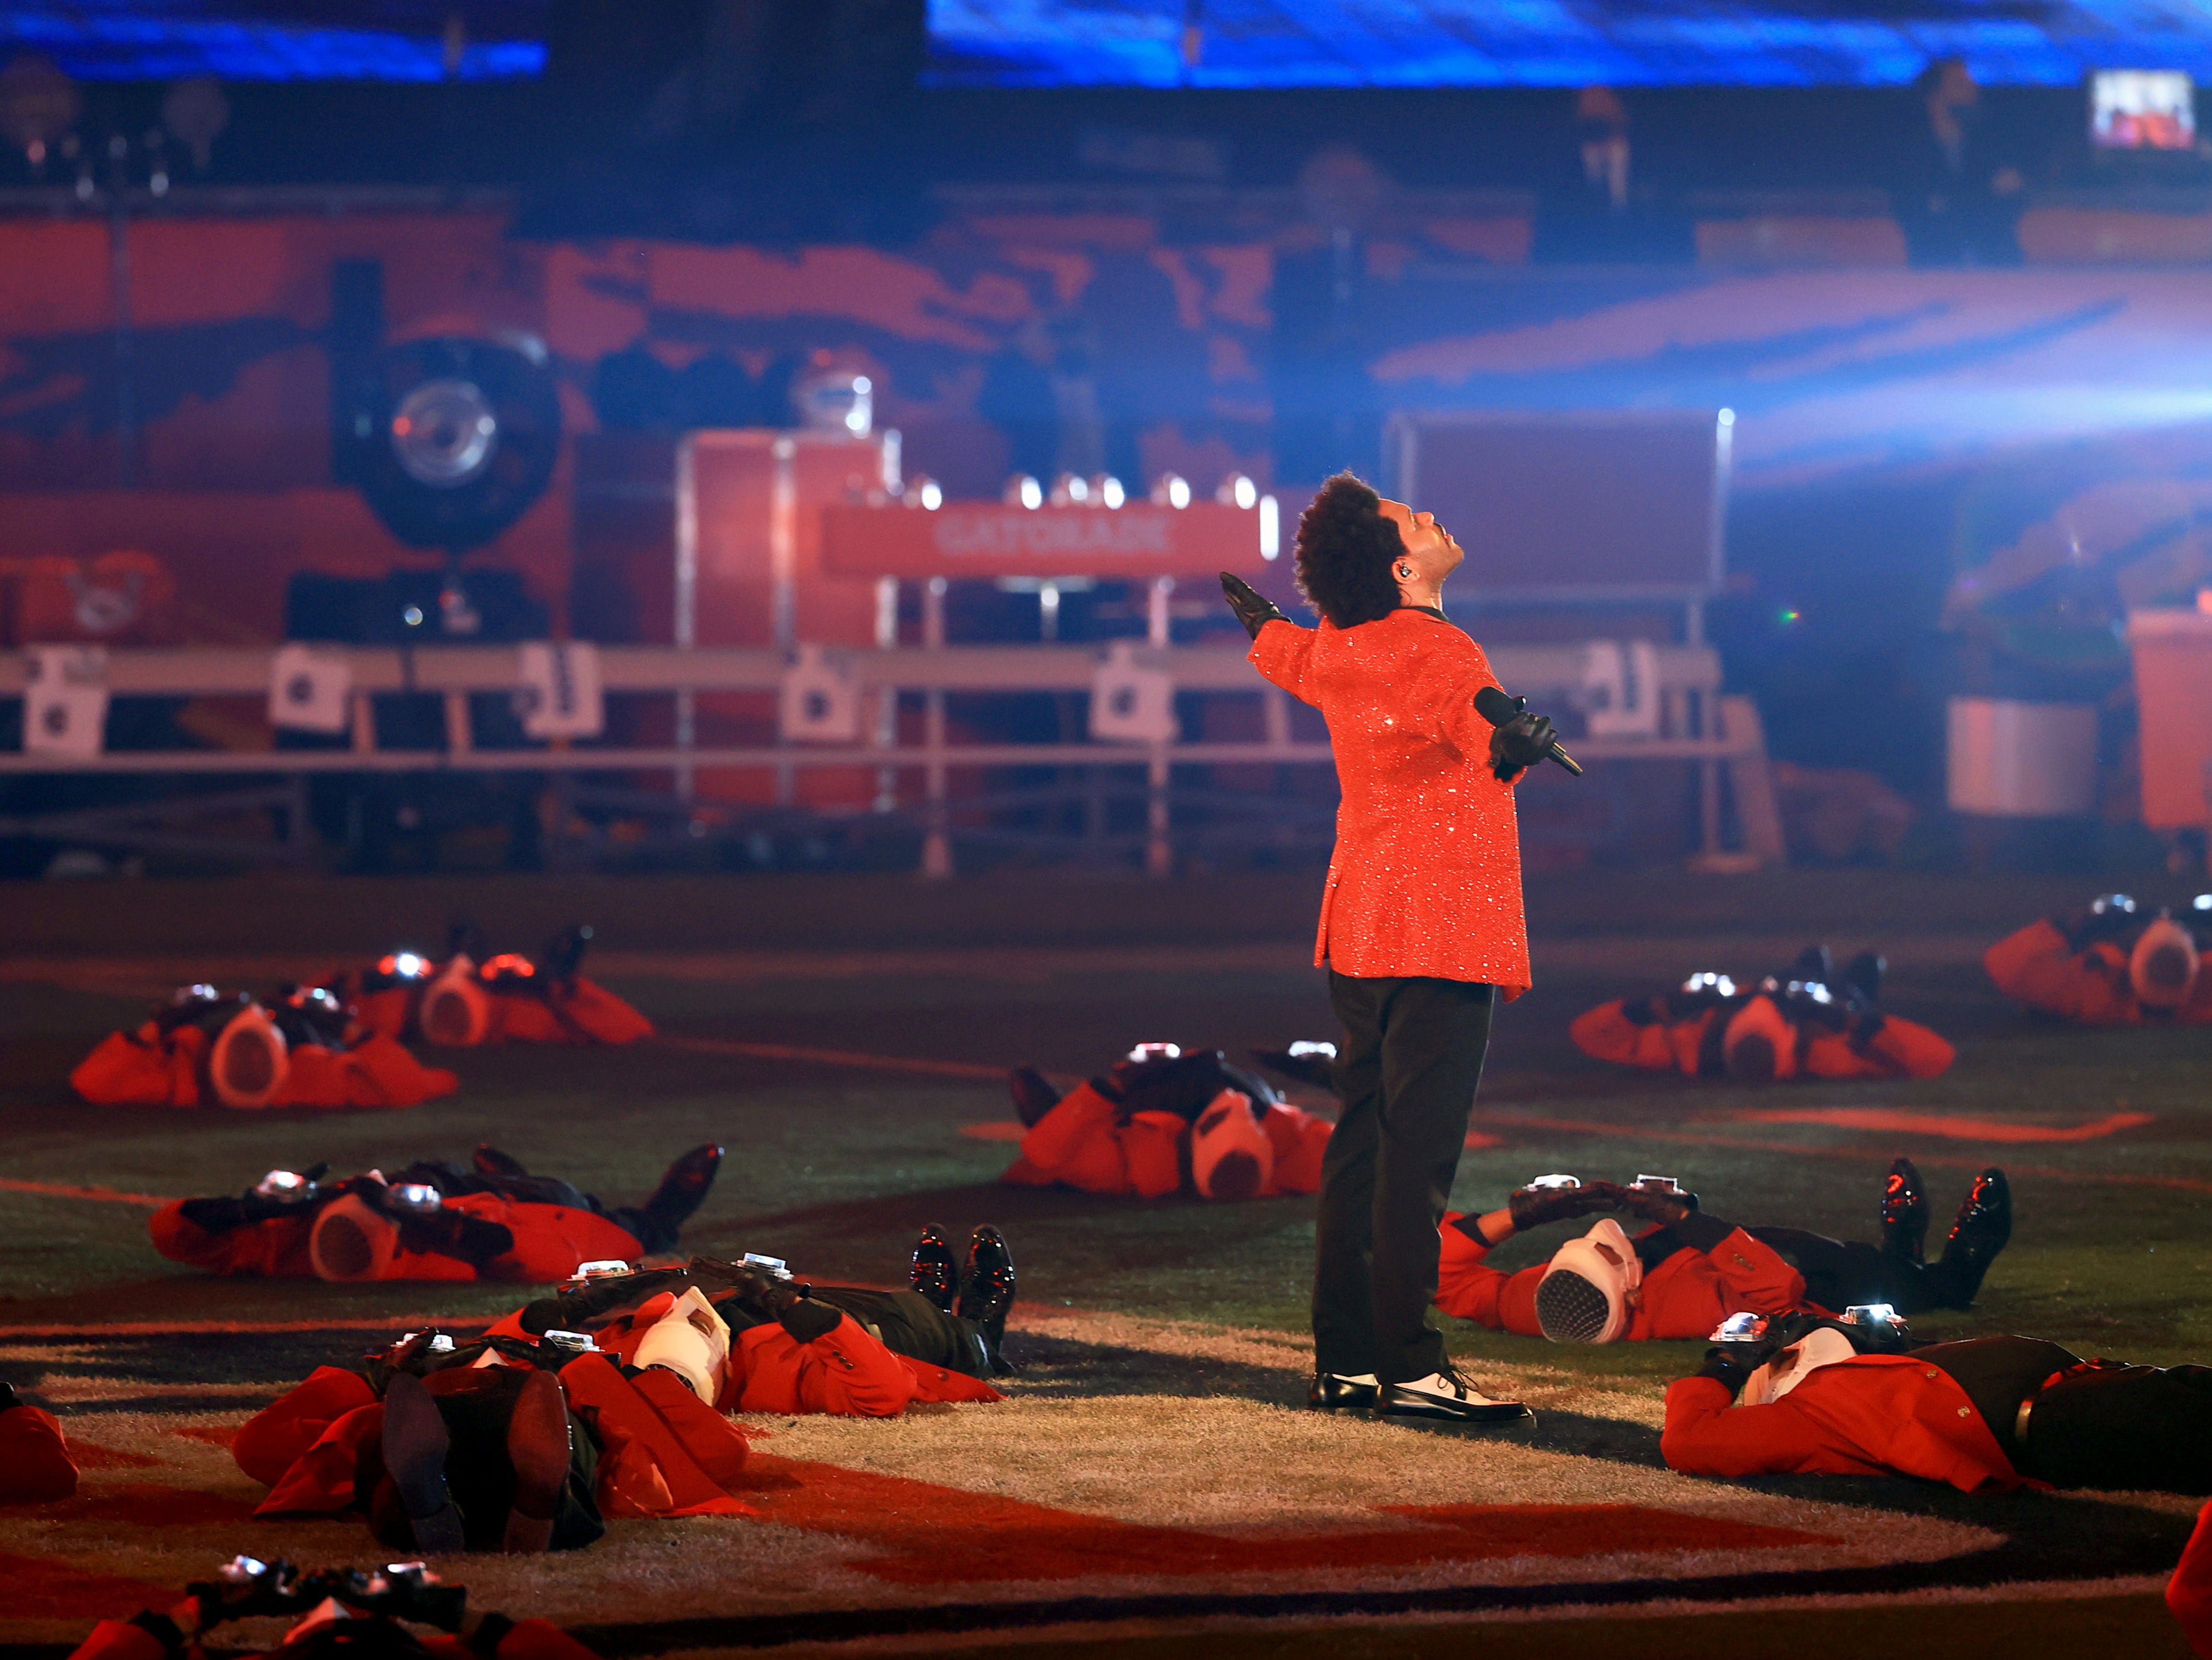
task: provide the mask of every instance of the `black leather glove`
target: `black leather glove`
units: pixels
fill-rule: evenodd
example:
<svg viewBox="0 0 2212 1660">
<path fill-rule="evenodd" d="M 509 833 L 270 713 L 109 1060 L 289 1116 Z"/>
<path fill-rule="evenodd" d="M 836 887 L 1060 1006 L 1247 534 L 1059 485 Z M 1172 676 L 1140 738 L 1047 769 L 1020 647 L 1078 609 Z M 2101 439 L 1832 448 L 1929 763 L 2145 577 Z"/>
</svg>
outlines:
<svg viewBox="0 0 2212 1660">
<path fill-rule="evenodd" d="M 1545 758 L 1557 735 L 1553 724 L 1548 717 L 1525 711 L 1510 721 L 1493 728 L 1489 754 L 1495 776 L 1506 782 Z"/>
<path fill-rule="evenodd" d="M 1600 1181 L 1568 1187 L 1526 1187 L 1510 1194 L 1508 1207 L 1516 1233 L 1553 1221 L 1577 1219 L 1601 1211 L 1610 1212 L 1619 1207 L 1623 1191 L 1614 1183 Z"/>
<path fill-rule="evenodd" d="M 2074 951 L 2081 952 L 2100 942 L 2128 946 L 2138 936 L 2149 920 L 2140 914 L 2136 901 L 2126 894 L 2111 893 L 2098 896 L 2089 905 L 2067 916 L 2052 919 Z"/>
<path fill-rule="evenodd" d="M 778 1320 L 804 1298 L 805 1288 L 791 1280 L 782 1280 L 757 1265 L 695 1256 L 687 1267 L 692 1281 L 702 1287 L 721 1286 L 733 1292 L 736 1304 L 759 1319 Z"/>
<path fill-rule="evenodd" d="M 1276 620 L 1288 620 L 1281 611 L 1241 578 L 1224 571 L 1218 577 L 1227 602 L 1251 637 L 1255 639 L 1267 623 Z"/>
<path fill-rule="evenodd" d="M 1615 1189 L 1620 1200 L 1618 1208 L 1646 1221 L 1664 1226 L 1681 1221 L 1696 1209 L 1695 1195 L 1628 1185 Z"/>
<path fill-rule="evenodd" d="M 1706 1350 L 1703 1364 L 1694 1375 L 1715 1379 L 1726 1386 L 1732 1398 L 1740 1394 L 1749 1377 L 1776 1352 L 1778 1346 L 1765 1338 L 1756 1341 L 1715 1344 Z"/>
</svg>

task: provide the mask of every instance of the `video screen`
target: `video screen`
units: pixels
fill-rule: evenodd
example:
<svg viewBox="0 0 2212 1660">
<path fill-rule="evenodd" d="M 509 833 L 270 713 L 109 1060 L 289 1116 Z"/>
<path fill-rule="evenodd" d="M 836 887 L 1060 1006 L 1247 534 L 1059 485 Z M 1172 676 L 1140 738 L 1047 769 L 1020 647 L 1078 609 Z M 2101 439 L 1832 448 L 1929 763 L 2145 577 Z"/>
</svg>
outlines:
<svg viewBox="0 0 2212 1660">
<path fill-rule="evenodd" d="M 2091 141 L 2099 149 L 2128 150 L 2191 150 L 2196 146 L 2192 82 L 2185 72 L 2172 70 L 2116 70 L 2095 72 L 2091 77 L 2090 99 Z"/>
</svg>

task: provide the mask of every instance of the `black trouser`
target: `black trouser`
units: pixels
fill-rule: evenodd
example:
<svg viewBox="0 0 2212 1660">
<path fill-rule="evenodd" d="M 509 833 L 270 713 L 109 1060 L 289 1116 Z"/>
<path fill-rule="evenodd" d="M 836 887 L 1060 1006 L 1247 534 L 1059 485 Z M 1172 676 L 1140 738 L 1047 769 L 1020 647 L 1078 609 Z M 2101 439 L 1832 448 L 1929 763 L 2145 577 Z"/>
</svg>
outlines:
<svg viewBox="0 0 2212 1660">
<path fill-rule="evenodd" d="M 2212 1493 L 2212 1368 L 2193 1365 L 2161 1368 L 2113 1363 L 2083 1365 L 2073 1353 L 2053 1342 L 2014 1336 L 1997 1336 L 1926 1346 L 1911 1351 L 1912 1359 L 1938 1366 L 1960 1383 L 2019 1474 L 2060 1487 L 2166 1491 L 2199 1496 Z M 2015 1434 L 2021 1405 L 2032 1402 L 2024 1441 Z"/>
<path fill-rule="evenodd" d="M 1904 1316 L 1971 1305 L 1981 1276 L 1961 1261 L 1919 1264 L 1861 1242 L 1843 1242 L 1802 1230 L 1784 1227 L 1751 1227 L 1745 1231 L 1772 1249 L 1800 1273 L 1805 1281 L 1807 1299 L 1837 1313 L 1855 1304 L 1890 1303 Z"/>
<path fill-rule="evenodd" d="M 973 1323 L 944 1313 L 926 1298 L 912 1291 L 886 1292 L 853 1287 L 817 1285 L 809 1291 L 809 1299 L 841 1310 L 866 1329 L 893 1353 L 971 1377 L 988 1378 L 992 1374 L 986 1341 Z"/>
<path fill-rule="evenodd" d="M 1424 1377 L 1448 1365 L 1442 1338 L 1425 1318 L 1437 1291 L 1440 1225 L 1464 1144 L 1489 1038 L 1495 988 L 1486 984 L 1429 978 L 1356 978 L 1330 971 L 1331 1000 L 1347 1035 L 1334 1070 L 1342 1108 L 1324 1157 L 1319 1204 L 1313 1318 L 1317 1371 L 1351 1377 L 1371 1371 L 1385 1384 Z"/>
<path fill-rule="evenodd" d="M 515 1201 L 561 1206 L 602 1216 L 634 1235 L 645 1252 L 654 1255 L 672 1250 L 678 1241 L 678 1230 L 664 1225 L 641 1208 L 629 1207 L 606 1207 L 598 1197 L 585 1193 L 562 1179 L 543 1176 L 489 1177 L 451 1162 L 425 1160 L 410 1165 L 393 1177 L 394 1183 L 421 1182 L 434 1186 L 447 1197 L 489 1192 Z"/>
</svg>

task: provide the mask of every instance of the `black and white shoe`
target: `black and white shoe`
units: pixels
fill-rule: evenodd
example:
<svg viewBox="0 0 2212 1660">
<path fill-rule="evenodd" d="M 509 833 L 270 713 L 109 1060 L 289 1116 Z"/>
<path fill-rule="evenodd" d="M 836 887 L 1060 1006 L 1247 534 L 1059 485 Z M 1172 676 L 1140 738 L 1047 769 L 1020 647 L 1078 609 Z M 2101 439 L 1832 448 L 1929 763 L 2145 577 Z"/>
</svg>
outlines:
<svg viewBox="0 0 2212 1660">
<path fill-rule="evenodd" d="M 1419 1379 L 1381 1386 L 1376 1404 L 1384 1416 L 1419 1417 L 1453 1422 L 1494 1424 L 1533 1420 L 1534 1414 L 1522 1402 L 1492 1399 L 1482 1394 L 1449 1368 Z"/>
<path fill-rule="evenodd" d="M 1345 1375 L 1319 1372 L 1309 1382 L 1308 1408 L 1321 1410 L 1369 1409 L 1376 1405 L 1380 1385 L 1375 1373 Z"/>
</svg>

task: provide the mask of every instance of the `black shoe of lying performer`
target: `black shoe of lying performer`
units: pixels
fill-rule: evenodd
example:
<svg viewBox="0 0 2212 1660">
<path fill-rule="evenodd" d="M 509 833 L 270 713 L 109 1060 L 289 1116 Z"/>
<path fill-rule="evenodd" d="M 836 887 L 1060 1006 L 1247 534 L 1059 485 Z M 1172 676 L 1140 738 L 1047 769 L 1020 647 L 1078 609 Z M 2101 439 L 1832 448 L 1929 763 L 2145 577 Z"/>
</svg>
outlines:
<svg viewBox="0 0 2212 1660">
<path fill-rule="evenodd" d="M 1922 1262 L 1928 1224 L 1928 1207 L 1924 1182 L 1911 1159 L 1901 1156 L 1893 1161 L 1887 1177 L 1881 1208 L 1881 1249 L 1887 1255 L 1915 1263 Z"/>
<path fill-rule="evenodd" d="M 1951 1306 L 1965 1308 L 1972 1304 L 1986 1270 L 2010 1238 L 2012 1208 L 2008 1184 L 2002 1170 L 1991 1166 L 1977 1175 L 1951 1228 L 1939 1268 L 1951 1284 Z"/>
<path fill-rule="evenodd" d="M 1016 1296 L 1016 1276 L 1010 1249 L 1000 1231 L 987 1225 L 977 1228 L 972 1236 L 957 1302 L 957 1316 L 975 1325 L 984 1336 L 994 1371 L 1009 1371 L 1000 1352 L 1006 1321 Z"/>
<path fill-rule="evenodd" d="M 1057 1105 L 1061 1095 L 1039 1071 L 1024 1066 L 1010 1071 L 1007 1079 L 1009 1091 L 1017 1117 L 1024 1128 L 1032 1128 Z"/>
<path fill-rule="evenodd" d="M 724 1154 L 721 1146 L 709 1142 L 685 1152 L 670 1166 L 653 1195 L 641 1208 L 641 1215 L 671 1243 L 703 1201 L 714 1183 Z M 645 1241 L 649 1250 L 656 1248 L 655 1241 Z"/>
<path fill-rule="evenodd" d="M 489 1180 L 526 1180 L 531 1174 L 520 1161 L 501 1150 L 484 1142 L 477 1146 L 471 1156 L 473 1167 L 478 1175 Z"/>
<path fill-rule="evenodd" d="M 960 1280 L 958 1264 L 947 1237 L 940 1227 L 932 1225 L 924 1229 L 913 1250 L 910 1264 L 910 1287 L 945 1313 L 952 1314 L 958 1294 Z"/>
</svg>

